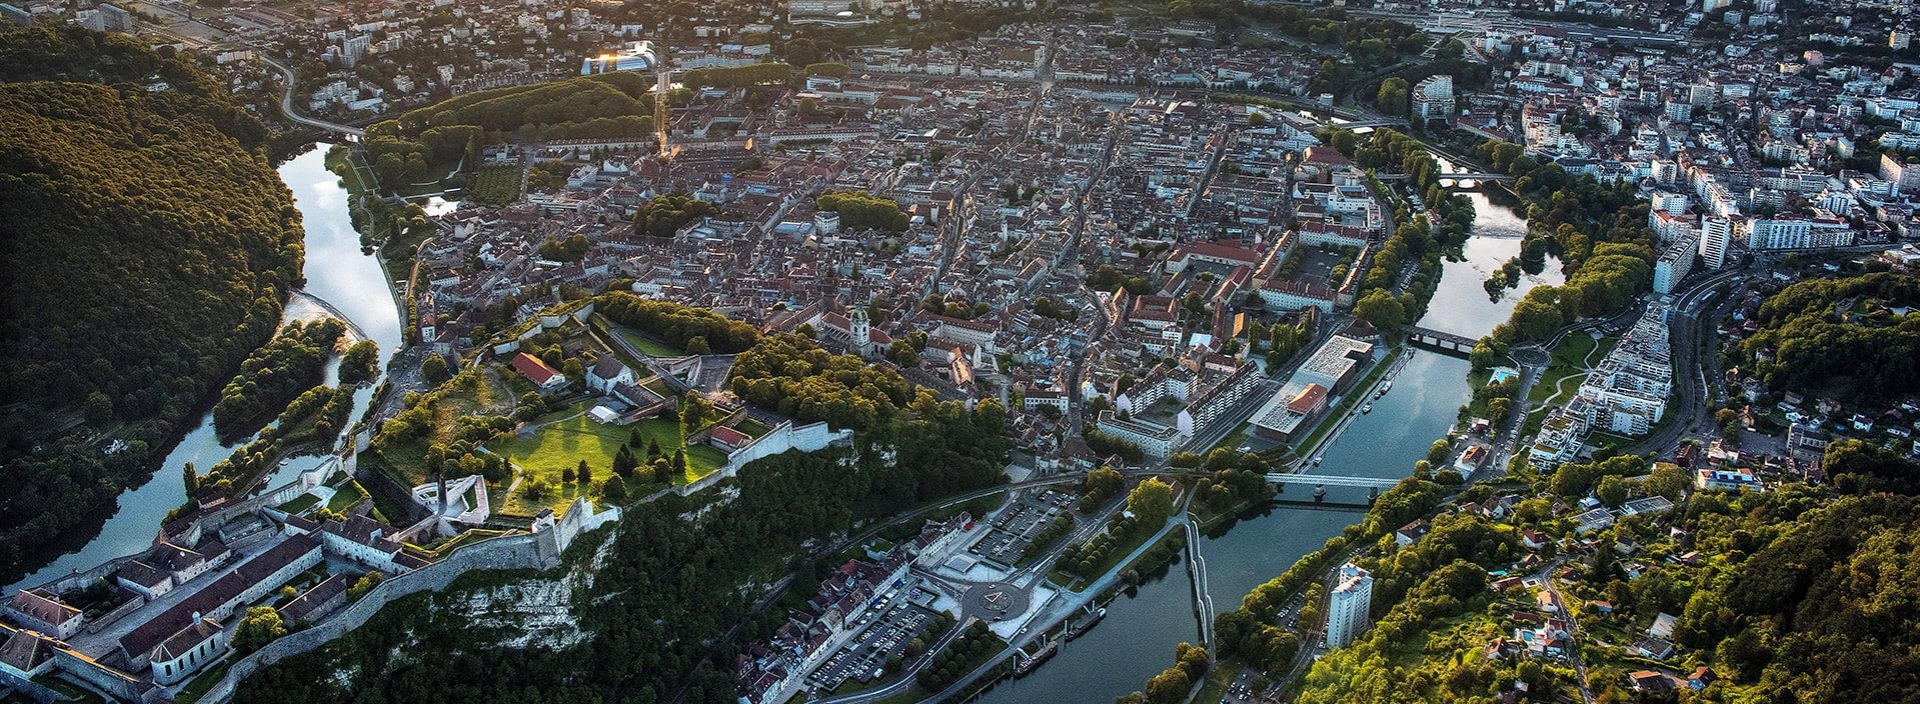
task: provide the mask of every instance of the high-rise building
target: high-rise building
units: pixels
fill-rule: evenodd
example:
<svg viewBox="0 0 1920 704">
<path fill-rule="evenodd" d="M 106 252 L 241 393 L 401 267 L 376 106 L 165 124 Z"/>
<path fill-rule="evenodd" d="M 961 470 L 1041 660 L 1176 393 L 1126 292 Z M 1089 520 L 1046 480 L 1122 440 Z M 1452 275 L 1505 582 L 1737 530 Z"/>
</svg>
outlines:
<svg viewBox="0 0 1920 704">
<path fill-rule="evenodd" d="M 1452 77 L 1448 75 L 1433 75 L 1423 79 L 1416 84 L 1412 93 L 1414 114 L 1422 120 L 1439 120 L 1451 122 L 1456 114 L 1456 109 Z"/>
<path fill-rule="evenodd" d="M 1705 267 L 1709 269 L 1717 269 L 1724 266 L 1728 247 L 1731 239 L 1731 223 L 1727 218 L 1716 216 L 1708 216 L 1703 221 L 1698 246 Z"/>
<path fill-rule="evenodd" d="M 97 6 L 101 14 L 101 23 L 103 31 L 124 33 L 133 31 L 134 25 L 133 17 L 128 11 L 111 4 L 103 3 Z"/>
<path fill-rule="evenodd" d="M 1852 246 L 1854 238 L 1850 225 L 1846 221 L 1835 218 L 1756 218 L 1748 221 L 1746 231 L 1746 245 L 1753 250 L 1823 248 Z"/>
<path fill-rule="evenodd" d="M 1685 215 L 1689 206 L 1689 200 L 1687 195 L 1683 193 L 1676 193 L 1665 191 L 1656 191 L 1652 197 L 1653 211 L 1664 212 L 1675 216 Z"/>
<path fill-rule="evenodd" d="M 1712 108 L 1718 93 L 1717 86 L 1709 84 L 1689 84 L 1688 89 L 1688 103 L 1697 108 Z"/>
<path fill-rule="evenodd" d="M 359 36 L 349 38 L 343 41 L 341 49 L 342 64 L 347 67 L 354 67 L 367 54 L 371 41 L 371 35 L 364 34 Z"/>
<path fill-rule="evenodd" d="M 1326 638 L 1329 647 L 1338 648 L 1351 644 L 1356 636 L 1365 631 L 1370 624 L 1371 593 L 1373 580 L 1367 571 L 1350 562 L 1340 567 L 1337 585 L 1329 596 L 1328 620 Z"/>
<path fill-rule="evenodd" d="M 1670 121 L 1684 123 L 1691 120 L 1694 106 L 1688 102 L 1673 100 L 1667 100 L 1664 105 L 1664 113 Z"/>
<path fill-rule="evenodd" d="M 1911 33 L 1901 29 L 1895 29 L 1890 32 L 1888 44 L 1889 48 L 1896 50 L 1903 50 L 1909 48 L 1911 41 Z"/>
<path fill-rule="evenodd" d="M 1654 269 L 1653 291 L 1660 294 L 1671 294 L 1681 281 L 1689 274 L 1699 247 L 1693 239 L 1698 235 L 1690 229 L 1668 247 L 1657 260 Z"/>
</svg>

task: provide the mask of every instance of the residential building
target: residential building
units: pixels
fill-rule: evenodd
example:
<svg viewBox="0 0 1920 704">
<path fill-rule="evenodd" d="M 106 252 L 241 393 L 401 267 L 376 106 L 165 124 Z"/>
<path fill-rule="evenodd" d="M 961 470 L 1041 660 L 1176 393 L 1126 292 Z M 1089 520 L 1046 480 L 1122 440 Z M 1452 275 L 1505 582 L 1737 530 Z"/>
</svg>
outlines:
<svg viewBox="0 0 1920 704">
<path fill-rule="evenodd" d="M 1412 104 L 1414 115 L 1422 120 L 1436 120 L 1452 122 L 1457 114 L 1456 110 L 1452 75 L 1434 75 L 1423 79 L 1416 84 L 1412 92 Z"/>
<path fill-rule="evenodd" d="M 1096 426 L 1101 432 L 1140 447 L 1148 458 L 1163 459 L 1169 456 L 1182 437 L 1175 428 L 1145 421 L 1122 419 L 1113 410 L 1104 410 L 1098 415 Z"/>
<path fill-rule="evenodd" d="M 1764 486 L 1752 470 L 1743 468 L 1726 468 L 1704 467 L 1696 471 L 1694 484 L 1697 489 L 1727 490 L 1732 491 L 1748 490 L 1763 491 Z"/>
<path fill-rule="evenodd" d="M 1653 289 L 1656 293 L 1671 294 L 1690 272 L 1699 249 L 1698 245 L 1694 240 L 1697 235 L 1689 228 L 1682 237 L 1674 241 L 1662 253 L 1655 263 Z"/>
<path fill-rule="evenodd" d="M 1328 618 L 1326 641 L 1329 647 L 1336 648 L 1348 646 L 1370 625 L 1370 611 L 1373 580 L 1367 571 L 1349 562 L 1339 569 L 1338 584 L 1329 595 Z"/>
<path fill-rule="evenodd" d="M 134 29 L 135 23 L 133 16 L 128 11 L 113 4 L 102 3 L 97 6 L 103 31 L 122 33 L 130 32 Z"/>
<path fill-rule="evenodd" d="M 1844 220 L 1833 218 L 1756 218 L 1748 221 L 1746 231 L 1746 244 L 1751 250 L 1826 248 L 1852 246 L 1854 238 L 1851 226 Z"/>
<path fill-rule="evenodd" d="M 1703 266 L 1710 270 L 1720 268 L 1725 265 L 1728 247 L 1731 240 L 1731 223 L 1726 217 L 1708 216 L 1701 223 L 1698 245 Z"/>
<path fill-rule="evenodd" d="M 33 18 L 31 13 L 12 4 L 0 3 L 0 19 L 21 26 L 32 26 Z"/>
</svg>

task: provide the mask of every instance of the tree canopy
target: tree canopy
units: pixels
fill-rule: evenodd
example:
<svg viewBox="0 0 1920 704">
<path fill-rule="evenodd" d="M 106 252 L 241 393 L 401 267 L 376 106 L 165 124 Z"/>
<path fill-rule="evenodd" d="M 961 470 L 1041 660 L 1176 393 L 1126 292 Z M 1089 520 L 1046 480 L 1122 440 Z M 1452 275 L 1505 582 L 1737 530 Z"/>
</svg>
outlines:
<svg viewBox="0 0 1920 704">
<path fill-rule="evenodd" d="M 183 54 L 164 57 L 132 39 L 67 27 L 0 30 L 0 185 L 0 240 L 7 253 L 1 275 L 0 395 L 19 405 L 4 414 L 0 466 L 10 484 L 0 495 L 0 565 L 22 565 L 24 556 L 59 533 L 89 520 L 123 486 L 137 484 L 152 470 L 152 463 L 246 354 L 274 332 L 288 288 L 300 284 L 302 233 L 298 212 L 264 155 L 267 131 L 259 121 L 229 102 L 225 88 Z M 112 455 L 104 451 L 112 439 L 124 441 Z"/>
<path fill-rule="evenodd" d="M 1802 390 L 1853 399 L 1893 399 L 1920 390 L 1920 313 L 1912 309 L 1920 304 L 1920 276 L 1883 273 L 1853 277 L 1802 281 L 1787 287 L 1765 300 L 1756 317 L 1761 329 L 1740 343 L 1748 367 L 1772 388 Z M 1771 359 L 1765 359 L 1762 350 L 1774 352 Z"/>
</svg>

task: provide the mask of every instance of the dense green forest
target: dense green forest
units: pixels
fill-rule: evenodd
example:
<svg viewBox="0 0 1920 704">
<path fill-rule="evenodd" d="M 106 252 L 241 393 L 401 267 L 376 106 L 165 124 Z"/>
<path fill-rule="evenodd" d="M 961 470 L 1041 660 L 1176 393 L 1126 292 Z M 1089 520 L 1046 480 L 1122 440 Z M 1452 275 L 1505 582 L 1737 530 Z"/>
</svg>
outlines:
<svg viewBox="0 0 1920 704">
<path fill-rule="evenodd" d="M 863 429 L 874 427 L 916 401 L 915 388 L 892 369 L 867 365 L 856 356 L 832 354 L 807 338 L 786 334 L 765 336 L 751 349 L 737 355 L 731 376 L 732 391 L 740 398 L 803 421 L 826 421 L 835 427 Z"/>
<path fill-rule="evenodd" d="M 300 394 L 321 383 L 325 365 L 345 331 L 345 325 L 336 319 L 328 318 L 308 323 L 289 321 L 271 341 L 253 352 L 242 362 L 240 372 L 227 383 L 213 409 L 215 427 L 223 438 L 237 438 L 248 434 Z"/>
<path fill-rule="evenodd" d="M 872 229 L 899 232 L 905 231 L 910 223 L 910 218 L 894 199 L 856 191 L 830 191 L 817 197 L 816 204 L 819 210 L 839 213 L 841 228 L 848 232 L 858 232 Z"/>
<path fill-rule="evenodd" d="M 1867 398 L 1892 399 L 1920 389 L 1920 313 L 1912 309 L 1920 303 L 1920 276 L 1877 273 L 1850 278 L 1809 280 L 1794 284 L 1765 299 L 1756 318 L 1762 329 L 1741 342 L 1743 365 L 1776 390 L 1792 389 L 1851 399 Z M 1762 350 L 1773 351 L 1772 359 L 1765 359 Z"/>
<path fill-rule="evenodd" d="M 7 399 L 1 460 L 10 485 L 0 496 L 0 565 L 21 565 L 25 555 L 85 521 L 125 485 L 137 484 L 243 357 L 275 330 L 287 290 L 299 283 L 303 238 L 297 210 L 265 157 L 266 127 L 229 102 L 220 83 L 201 71 L 187 56 L 153 51 L 130 38 L 70 28 L 0 30 L 0 208 L 0 235 L 6 254 L 0 285 L 5 334 L 0 336 L 0 395 Z"/>
<path fill-rule="evenodd" d="M 971 413 L 957 404 L 928 402 L 911 415 L 858 436 L 854 446 L 811 453 L 790 452 L 750 464 L 739 473 L 737 498 L 709 503 L 715 492 L 684 498 L 672 495 L 628 508 L 589 586 L 580 588 L 574 610 L 588 634 L 583 643 L 569 647 L 493 648 L 476 645 L 512 635 L 473 626 L 454 610 L 469 597 L 457 586 L 449 592 L 411 596 L 386 607 L 365 626 L 315 652 L 286 660 L 242 682 L 235 701 L 296 704 L 407 702 L 655 702 L 730 703 L 738 700 L 729 670 L 735 654 L 776 627 L 787 615 L 776 607 L 751 615 L 746 606 L 780 575 L 797 570 L 807 575 L 830 554 L 809 554 L 807 543 L 948 493 L 999 482 L 1008 444 L 1000 417 L 985 409 Z M 496 582 L 515 575 L 477 575 L 474 580 Z"/>
<path fill-rule="evenodd" d="M 633 224 L 636 232 L 658 237 L 672 237 L 683 225 L 713 213 L 718 210 L 712 205 L 683 194 L 664 194 L 656 196 L 634 214 Z"/>
</svg>

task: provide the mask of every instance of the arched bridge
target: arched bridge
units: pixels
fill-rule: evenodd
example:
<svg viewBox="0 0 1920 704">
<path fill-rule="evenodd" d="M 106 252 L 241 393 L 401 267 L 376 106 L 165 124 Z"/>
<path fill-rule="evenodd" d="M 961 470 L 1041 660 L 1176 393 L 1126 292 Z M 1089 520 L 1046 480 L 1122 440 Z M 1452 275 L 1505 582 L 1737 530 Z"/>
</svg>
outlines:
<svg viewBox="0 0 1920 704">
<path fill-rule="evenodd" d="M 1509 181 L 1515 178 L 1507 174 L 1475 172 L 1444 172 L 1437 175 L 1438 179 L 1446 180 Z"/>
<path fill-rule="evenodd" d="M 1267 482 L 1278 484 L 1288 483 L 1321 486 L 1365 487 L 1379 489 L 1390 488 L 1399 483 L 1400 479 L 1394 478 L 1378 478 L 1315 474 L 1287 473 L 1269 473 L 1265 475 Z"/>
</svg>

